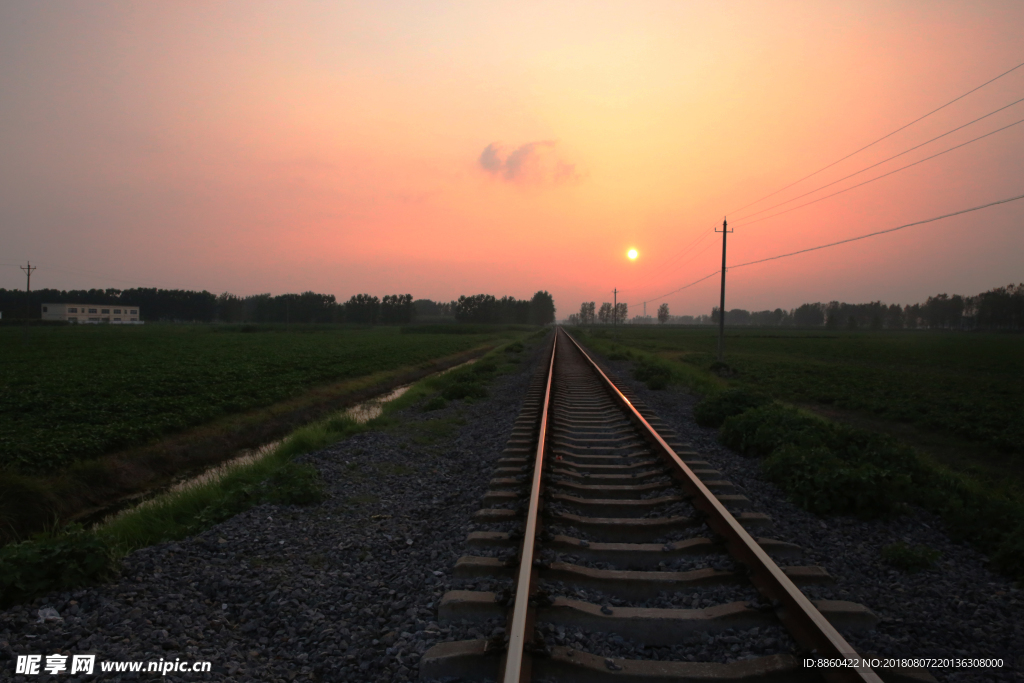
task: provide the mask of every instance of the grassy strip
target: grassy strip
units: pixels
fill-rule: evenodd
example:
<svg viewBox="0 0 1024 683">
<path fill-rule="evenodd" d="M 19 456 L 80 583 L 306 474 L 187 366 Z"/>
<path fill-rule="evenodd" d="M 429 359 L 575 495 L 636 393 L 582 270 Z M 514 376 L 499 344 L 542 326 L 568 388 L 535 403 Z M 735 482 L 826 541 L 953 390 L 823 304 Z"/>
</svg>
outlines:
<svg viewBox="0 0 1024 683">
<path fill-rule="evenodd" d="M 450 394 L 455 387 L 479 387 L 466 394 L 468 401 L 486 394 L 486 384 L 499 374 L 515 370 L 525 346 L 519 340 L 489 352 L 476 364 L 421 380 L 400 398 L 384 405 L 383 415 L 362 425 L 343 413 L 309 424 L 293 432 L 268 454 L 253 461 L 230 467 L 223 476 L 170 492 L 123 513 L 91 532 L 76 524 L 57 531 L 36 535 L 32 539 L 0 548 L 0 607 L 22 602 L 54 590 L 66 590 L 103 580 L 116 573 L 120 559 L 136 548 L 183 538 L 198 533 L 261 503 L 306 505 L 320 502 L 325 494 L 315 467 L 294 463 L 296 456 L 322 449 L 363 431 L 384 428 L 393 424 L 392 414 L 417 402 Z"/>
<path fill-rule="evenodd" d="M 664 389 L 671 384 L 683 386 L 695 393 L 702 395 L 716 394 L 724 390 L 728 386 L 724 380 L 711 373 L 690 364 L 667 360 L 654 353 L 626 346 L 612 339 L 611 334 L 605 330 L 589 330 L 582 327 L 569 330 L 580 343 L 614 361 L 621 360 L 634 360 L 634 378 L 644 382 L 650 388 L 656 390 Z"/>
<path fill-rule="evenodd" d="M 707 415 L 732 414 L 722 420 L 720 435 L 723 444 L 746 455 L 762 458 L 761 467 L 767 478 L 778 484 L 795 503 L 819 515 L 844 514 L 873 517 L 895 514 L 906 504 L 916 504 L 943 518 L 948 532 L 955 539 L 968 541 L 991 557 L 995 566 L 1008 575 L 1024 581 L 1024 505 L 1018 500 L 1004 497 L 933 461 L 890 436 L 833 423 L 812 414 L 775 402 L 765 403 L 759 399 L 736 400 L 743 390 L 734 390 L 706 398 L 695 412 Z M 926 562 L 903 558 L 901 549 L 887 551 L 887 562 L 917 568 Z"/>
</svg>

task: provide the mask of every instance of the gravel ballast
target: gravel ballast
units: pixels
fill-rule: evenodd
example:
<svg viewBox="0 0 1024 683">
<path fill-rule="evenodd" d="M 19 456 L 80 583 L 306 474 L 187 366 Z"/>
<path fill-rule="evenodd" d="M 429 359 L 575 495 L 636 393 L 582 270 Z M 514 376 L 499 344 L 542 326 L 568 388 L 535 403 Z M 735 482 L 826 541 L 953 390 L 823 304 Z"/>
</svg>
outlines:
<svg viewBox="0 0 1024 683">
<path fill-rule="evenodd" d="M 489 397 L 469 406 L 457 401 L 441 410 L 422 413 L 414 408 L 395 415 L 401 426 L 384 432 L 370 431 L 298 460 L 316 465 L 329 492 L 325 503 L 309 507 L 261 505 L 194 537 L 137 551 L 125 558 L 121 577 L 112 583 L 47 597 L 0 612 L 0 680 L 30 681 L 151 680 L 155 674 L 99 673 L 100 661 L 210 661 L 212 673 L 169 673 L 160 679 L 168 681 L 416 681 L 420 655 L 436 642 L 493 635 L 470 625 L 438 626 L 436 603 L 454 584 L 450 577 L 477 509 L 518 414 L 543 345 L 536 344 L 524 354 L 516 373 L 497 377 L 489 387 Z M 14 675 L 16 655 L 49 655 L 97 654 L 95 675 Z M 40 622 L 40 609 L 55 609 L 60 618 Z"/>
</svg>

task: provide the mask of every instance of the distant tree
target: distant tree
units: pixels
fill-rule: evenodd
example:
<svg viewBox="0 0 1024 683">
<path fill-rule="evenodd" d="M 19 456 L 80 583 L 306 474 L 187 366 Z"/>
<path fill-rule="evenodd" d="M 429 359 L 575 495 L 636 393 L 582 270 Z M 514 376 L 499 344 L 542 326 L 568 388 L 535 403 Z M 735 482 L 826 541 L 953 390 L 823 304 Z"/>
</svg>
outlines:
<svg viewBox="0 0 1024 683">
<path fill-rule="evenodd" d="M 897 304 L 893 304 L 887 307 L 884 319 L 884 326 L 889 329 L 902 329 L 904 325 L 903 309 Z"/>
<path fill-rule="evenodd" d="M 930 328 L 960 328 L 965 308 L 965 299 L 959 295 L 948 296 L 944 293 L 928 298 L 923 308 L 924 316 Z"/>
<path fill-rule="evenodd" d="M 920 304 L 908 305 L 903 308 L 903 318 L 905 327 L 909 329 L 916 329 L 922 325 L 921 307 Z"/>
<path fill-rule="evenodd" d="M 668 322 L 670 315 L 669 310 L 669 306 L 667 303 L 663 303 L 658 307 L 657 317 L 658 321 L 663 324 Z"/>
<path fill-rule="evenodd" d="M 1024 283 L 994 289 L 969 298 L 966 302 L 974 316 L 975 322 L 978 327 L 994 329 L 1021 329 L 1024 325 Z"/>
<path fill-rule="evenodd" d="M 732 309 L 727 312 L 726 317 L 726 324 L 731 326 L 742 325 L 749 325 L 751 322 L 751 313 L 744 309 Z"/>
<path fill-rule="evenodd" d="M 824 305 L 820 303 L 812 304 L 808 303 L 800 306 L 793 313 L 793 321 L 794 325 L 804 327 L 817 327 L 825 324 L 825 314 Z"/>
<path fill-rule="evenodd" d="M 839 327 L 840 321 L 839 317 L 840 305 L 839 301 L 831 301 L 825 308 L 825 326 L 830 329 L 835 329 Z"/>
<path fill-rule="evenodd" d="M 217 297 L 217 311 L 216 318 L 224 322 L 235 323 L 243 322 L 245 315 L 245 300 L 228 292 L 224 292 Z"/>
<path fill-rule="evenodd" d="M 768 310 L 751 312 L 749 318 L 749 324 L 760 326 L 779 326 L 784 324 L 788 324 L 790 315 L 779 307 L 774 310 Z"/>
<path fill-rule="evenodd" d="M 569 315 L 566 321 L 568 325 L 576 326 L 580 325 L 580 316 L 577 312 Z"/>
<path fill-rule="evenodd" d="M 595 313 L 595 302 L 585 302 L 581 304 L 579 316 L 581 325 L 591 325 L 595 323 L 596 314 Z"/>
<path fill-rule="evenodd" d="M 383 297 L 380 307 L 380 322 L 383 324 L 406 324 L 412 321 L 414 314 L 413 299 L 411 294 L 403 295 L 387 295 Z"/>
<path fill-rule="evenodd" d="M 603 302 L 597 314 L 598 322 L 605 324 L 611 324 L 613 321 L 613 315 L 612 304 L 608 302 Z"/>
<path fill-rule="evenodd" d="M 555 307 L 552 296 L 546 291 L 541 290 L 535 293 L 530 302 L 529 315 L 530 313 L 530 323 L 538 325 L 545 325 L 554 323 L 555 319 Z"/>
<path fill-rule="evenodd" d="M 614 318 L 613 322 L 616 324 L 623 324 L 626 320 L 628 316 L 628 303 L 617 303 L 614 312 Z"/>
<path fill-rule="evenodd" d="M 344 305 L 345 311 L 345 318 L 347 322 L 366 324 L 374 324 L 377 322 L 380 305 L 380 301 L 376 296 L 372 296 L 368 294 L 359 294 L 351 297 L 348 302 Z"/>
<path fill-rule="evenodd" d="M 456 303 L 454 312 L 456 320 L 460 322 L 481 323 L 493 322 L 494 310 L 497 306 L 497 299 L 492 295 L 479 294 L 470 296 L 461 296 Z"/>
</svg>

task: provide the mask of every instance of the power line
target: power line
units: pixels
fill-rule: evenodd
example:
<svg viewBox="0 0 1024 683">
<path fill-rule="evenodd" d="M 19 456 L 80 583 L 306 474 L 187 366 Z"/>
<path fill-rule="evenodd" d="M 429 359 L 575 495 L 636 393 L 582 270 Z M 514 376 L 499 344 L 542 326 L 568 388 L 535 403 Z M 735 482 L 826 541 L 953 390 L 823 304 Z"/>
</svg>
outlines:
<svg viewBox="0 0 1024 683">
<path fill-rule="evenodd" d="M 937 153 L 907 165 L 838 191 L 773 214 L 742 223 L 738 227 L 746 226 L 790 212 L 838 195 L 907 169 L 932 159 L 983 139 L 1017 125 L 1024 123 L 1024 118 L 1013 123 Z"/>
<path fill-rule="evenodd" d="M 892 228 L 862 235 L 835 242 L 808 248 L 788 253 L 756 260 L 729 267 L 734 269 L 814 251 L 897 231 L 910 227 L 925 224 L 1006 203 L 1024 199 L 1024 194 L 1019 195 L 958 211 L 902 225 Z M 656 301 L 693 286 L 720 273 L 719 269 L 703 277 L 675 290 L 648 300 L 647 302 Z"/>
<path fill-rule="evenodd" d="M 679 264 L 680 266 L 684 265 L 688 263 L 709 250 L 711 247 L 715 246 L 715 242 L 711 241 L 703 249 L 698 252 L 694 254 L 688 259 Z M 648 303 L 652 301 L 656 300 L 663 297 L 656 297 L 643 302 Z M 709 235 L 714 233 L 712 231 Z"/>
<path fill-rule="evenodd" d="M 1001 200 L 943 215 L 906 224 L 892 228 L 871 233 L 823 245 L 812 247 L 789 253 L 756 260 L 736 265 L 730 268 L 739 268 L 764 262 L 783 258 L 812 251 L 819 250 L 835 246 L 901 230 L 910 227 L 924 224 L 986 208 L 1019 200 L 1024 198 L 1024 194 Z"/>
<path fill-rule="evenodd" d="M 733 214 L 762 201 L 822 172 L 841 162 L 846 160 L 905 129 L 930 116 L 1018 69 L 1024 66 L 1023 62 L 939 107 L 853 152 L 788 185 L 728 213 Z"/>
<path fill-rule="evenodd" d="M 661 299 L 684 290 L 708 279 L 720 273 L 720 270 L 715 270 L 707 275 L 684 286 L 662 295 L 655 297 L 644 302 L 647 303 Z"/>
<path fill-rule="evenodd" d="M 853 177 L 933 142 L 1017 104 L 1024 101 L 1024 97 L 969 122 L 948 131 L 925 142 L 919 144 L 841 178 L 821 186 L 805 193 L 739 218 L 738 220 L 742 221 L 770 210 L 797 200 Z"/>
</svg>

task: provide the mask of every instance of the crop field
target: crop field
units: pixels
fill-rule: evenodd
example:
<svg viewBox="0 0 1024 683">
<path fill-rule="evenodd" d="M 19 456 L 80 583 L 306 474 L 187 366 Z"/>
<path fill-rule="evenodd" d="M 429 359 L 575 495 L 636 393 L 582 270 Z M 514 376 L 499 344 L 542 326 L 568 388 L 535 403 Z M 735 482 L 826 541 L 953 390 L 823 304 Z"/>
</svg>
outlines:
<svg viewBox="0 0 1024 683">
<path fill-rule="evenodd" d="M 912 425 L 930 433 L 954 436 L 1005 454 L 1024 455 L 1024 339 L 1022 335 L 924 331 L 838 332 L 821 330 L 735 329 L 726 330 L 725 361 L 735 372 L 728 384 L 764 392 L 791 403 L 849 411 L 879 420 Z M 716 359 L 717 329 L 697 328 L 623 326 L 616 333 L 621 344 L 707 370 Z M 600 329 L 592 333 L 599 339 L 611 337 L 612 332 Z"/>
<path fill-rule="evenodd" d="M 394 326 L 363 329 L 334 326 L 290 327 L 149 325 L 136 327 L 79 326 L 0 329 L 0 466 L 37 474 L 57 471 L 70 463 L 139 444 L 230 414 L 279 402 L 318 385 L 421 364 L 499 340 L 520 337 L 524 332 L 513 327 L 471 330 L 469 334 L 446 334 L 444 328 L 407 335 Z"/>
</svg>

